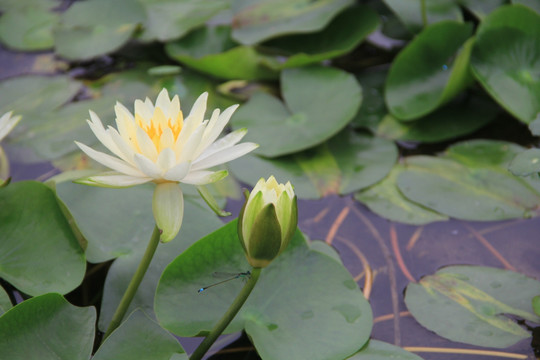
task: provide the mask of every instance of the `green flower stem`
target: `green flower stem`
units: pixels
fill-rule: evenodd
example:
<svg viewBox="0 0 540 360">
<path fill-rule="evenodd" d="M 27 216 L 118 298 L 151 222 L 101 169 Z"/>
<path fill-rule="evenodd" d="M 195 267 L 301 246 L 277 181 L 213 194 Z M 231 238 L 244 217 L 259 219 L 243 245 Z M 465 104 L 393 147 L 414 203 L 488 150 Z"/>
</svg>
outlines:
<svg viewBox="0 0 540 360">
<path fill-rule="evenodd" d="M 251 272 L 251 276 L 243 288 L 225 314 L 213 328 L 207 337 L 203 340 L 199 346 L 193 353 L 190 358 L 190 360 L 200 360 L 233 319 L 245 302 L 252 291 L 260 275 L 262 268 L 254 268 Z"/>
<path fill-rule="evenodd" d="M 102 340 L 102 344 L 112 332 L 120 325 L 123 318 L 148 268 L 159 243 L 160 237 L 160 231 L 156 225 L 155 227 L 150 240 L 143 256 L 115 312 L 107 330 Z"/>
</svg>

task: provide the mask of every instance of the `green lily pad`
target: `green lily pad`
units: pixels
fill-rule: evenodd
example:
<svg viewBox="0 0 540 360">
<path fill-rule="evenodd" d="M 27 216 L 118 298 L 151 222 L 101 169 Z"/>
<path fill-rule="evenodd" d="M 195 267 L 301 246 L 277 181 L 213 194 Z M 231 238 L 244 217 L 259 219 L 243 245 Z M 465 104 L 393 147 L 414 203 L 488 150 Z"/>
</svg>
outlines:
<svg viewBox="0 0 540 360">
<path fill-rule="evenodd" d="M 384 2 L 397 16 L 409 31 L 414 34 L 419 33 L 423 30 L 424 26 L 422 18 L 422 13 L 421 8 L 423 0 L 384 0 Z M 427 25 L 441 22 L 447 20 L 462 21 L 463 19 L 459 6 L 454 0 L 431 0 L 425 1 L 427 21 Z"/>
<path fill-rule="evenodd" d="M 534 0 L 512 0 L 511 3 L 514 4 L 520 4 L 528 7 L 534 10 L 539 13 L 540 13 L 540 4 L 538 1 Z"/>
<path fill-rule="evenodd" d="M 489 15 L 481 24 L 478 30 L 471 60 L 471 69 L 477 79 L 490 95 L 502 106 L 518 119 L 526 123 L 532 122 L 540 111 L 540 44 L 537 40 L 540 36 L 540 15 L 527 7 L 517 5 L 501 7 Z"/>
<path fill-rule="evenodd" d="M 368 343 L 362 350 L 351 357 L 347 358 L 347 360 L 389 360 L 387 359 L 396 360 L 422 360 L 422 358 L 399 347 L 391 344 L 380 341 L 375 340 L 371 339 Z"/>
<path fill-rule="evenodd" d="M 442 104 L 448 101 L 468 85 L 471 79 L 468 68 L 469 59 L 473 44 L 472 40 L 468 40 L 472 34 L 472 25 L 451 21 L 444 21 L 429 26 L 425 29 L 403 50 L 396 57 L 389 72 L 386 84 L 385 93 L 386 103 L 391 113 L 400 120 L 413 120 L 432 112 Z"/>
<path fill-rule="evenodd" d="M 6 292 L 3 287 L 0 287 L 0 316 L 2 315 L 11 308 L 12 308 L 12 304 L 8 294 Z"/>
<path fill-rule="evenodd" d="M 372 32 L 379 26 L 379 18 L 376 12 L 369 7 L 365 6 L 354 6 L 345 10 L 335 17 L 329 25 L 321 31 L 314 33 L 302 35 L 293 35 L 286 37 L 281 37 L 263 44 L 266 47 L 276 48 L 289 54 L 289 58 L 283 63 L 278 66 L 280 69 L 303 66 L 334 58 L 351 51 L 357 46 Z"/>
<path fill-rule="evenodd" d="M 141 39 L 146 41 L 153 40 L 167 41 L 177 39 L 185 35 L 191 30 L 204 24 L 219 12 L 229 7 L 229 0 L 139 0 L 146 12 L 146 19 L 144 22 L 144 31 Z"/>
<path fill-rule="evenodd" d="M 448 220 L 448 216 L 439 213 L 412 201 L 405 197 L 399 190 L 396 183 L 398 177 L 405 169 L 404 165 L 398 164 L 390 171 L 389 175 L 379 182 L 355 194 L 355 199 L 366 205 L 369 209 L 380 216 L 390 220 L 413 225 L 424 225 L 432 222 Z"/>
<path fill-rule="evenodd" d="M 489 221 L 532 216 L 534 211 L 540 204 L 540 195 L 523 181 L 510 174 L 483 167 L 469 167 L 449 159 L 422 156 L 408 157 L 406 163 L 407 170 L 398 175 L 397 183 L 400 190 L 408 199 L 441 213 L 455 218 L 476 221 Z"/>
<path fill-rule="evenodd" d="M 88 360 L 91 354 L 94 338 L 94 326 L 96 319 L 96 310 L 92 307 L 81 308 L 72 305 L 59 294 L 51 293 L 32 298 L 21 303 L 11 309 L 0 318 L 0 331 L 3 335 L 0 339 L 0 353 L 6 359 L 29 359 L 52 360 L 64 359 L 77 360 Z"/>
<path fill-rule="evenodd" d="M 510 164 L 509 169 L 514 175 L 524 176 L 540 172 L 540 149 L 534 148 L 525 151 L 517 155 Z"/>
<path fill-rule="evenodd" d="M 245 156 L 230 163 L 229 167 L 234 175 L 244 182 L 253 186 L 262 177 L 273 175 L 279 179 L 288 179 L 295 187 L 295 193 L 301 198 L 308 198 L 315 199 L 331 194 L 346 194 L 371 185 L 382 179 L 390 170 L 397 159 L 397 149 L 393 142 L 368 135 L 362 135 L 348 131 L 344 131 L 327 142 L 315 148 L 295 154 L 273 159 L 267 159 L 253 155 Z"/>
<path fill-rule="evenodd" d="M 535 117 L 537 118 L 530 123 L 529 124 L 529 128 L 532 134 L 536 136 L 540 136 L 540 113 Z"/>
<path fill-rule="evenodd" d="M 501 269 L 476 266 L 452 266 L 441 269 L 433 275 L 425 276 L 417 283 L 408 284 L 405 295 L 405 302 L 409 310 L 418 322 L 429 329 L 450 340 L 480 346 L 503 348 L 510 346 L 523 339 L 530 337 L 528 332 L 507 315 L 511 315 L 540 324 L 540 318 L 531 312 L 531 298 L 540 292 L 540 282 L 521 274 Z"/>
<path fill-rule="evenodd" d="M 245 139 L 260 144 L 256 152 L 268 157 L 274 157 L 292 153 L 312 147 L 323 142 L 344 128 L 356 113 L 361 102 L 361 89 L 353 76 L 338 69 L 316 66 L 284 70 L 281 75 L 281 83 L 284 102 L 266 93 L 257 93 L 233 115 L 232 123 L 235 128 L 247 127 L 249 131 Z"/>
<path fill-rule="evenodd" d="M 376 132 L 377 127 L 384 117 L 388 112 L 385 104 L 384 95 L 384 84 L 387 76 L 388 68 L 378 68 L 363 72 L 357 75 L 357 79 L 362 87 L 363 100 L 359 110 L 351 122 L 356 127 L 364 127 L 369 129 L 373 132 Z"/>
<path fill-rule="evenodd" d="M 353 0 L 321 0 L 316 2 L 304 0 L 279 0 L 275 1 L 259 0 L 234 0 L 232 4 L 233 16 L 233 38 L 242 44 L 250 45 L 285 34 L 314 32 L 322 29 L 340 12 L 353 3 Z"/>
<path fill-rule="evenodd" d="M 203 27 L 195 30 L 176 42 L 169 42 L 166 46 L 166 51 L 169 56 L 191 68 L 213 76 L 225 79 L 244 79 L 248 80 L 259 79 L 277 79 L 277 73 L 269 68 L 267 63 L 276 62 L 273 58 L 260 54 L 252 46 L 239 46 L 230 39 L 231 28 L 227 26 L 217 26 L 215 27 Z"/>
<path fill-rule="evenodd" d="M 413 141 L 417 141 L 427 143 L 438 142 L 455 138 L 472 133 L 493 120 L 499 112 L 498 108 L 493 103 L 487 99 L 478 97 L 469 97 L 466 99 L 461 99 L 454 101 L 430 114 L 413 122 L 402 122 L 389 114 L 383 118 L 376 131 L 379 136 L 396 140 Z"/>
<path fill-rule="evenodd" d="M 100 347 L 92 359 L 95 360 L 130 360 L 134 359 L 141 360 L 168 360 L 175 354 L 180 354 L 179 359 L 183 359 L 188 360 L 187 355 L 178 341 L 168 332 L 162 328 L 141 311 L 137 310 L 129 316 L 127 320 L 109 336 L 106 340 Z"/>
<path fill-rule="evenodd" d="M 489 14 L 500 6 L 505 4 L 506 0 L 459 0 L 459 4 L 468 9 L 472 13 L 480 20 L 482 20 Z"/>
<path fill-rule="evenodd" d="M 9 11 L 3 14 L 0 18 L 0 39 L 4 44 L 13 49 L 26 51 L 45 50 L 53 47 L 54 41 L 52 31 L 54 26 L 59 22 L 60 15 L 57 13 L 50 12 L 40 8 L 28 7 L 20 9 Z"/>
<path fill-rule="evenodd" d="M 244 306 L 224 332 L 229 333 L 244 329 L 252 340 L 260 356 L 265 359 L 342 359 L 356 351 L 368 340 L 372 324 L 371 309 L 351 276 L 341 263 L 318 251 L 312 251 L 302 235 L 298 230 L 287 249 L 266 268 L 262 272 L 260 279 Z M 169 264 L 161 277 L 156 294 L 155 311 L 160 324 L 177 335 L 192 336 L 207 334 L 228 307 L 242 286 L 241 281 L 231 281 L 198 294 L 197 289 L 216 281 L 211 277 L 215 271 L 236 272 L 247 271 L 249 267 L 237 236 L 237 222 L 233 221 L 217 231 L 200 240 Z"/>
<path fill-rule="evenodd" d="M 124 0 L 109 1 L 105 0 L 89 0 L 87 1 L 74 3 L 62 14 L 60 23 L 54 32 L 54 36 L 57 54 L 68 59 L 77 60 L 86 60 L 115 51 L 128 42 L 139 23 L 144 20 L 144 9 L 138 1 Z"/>
<path fill-rule="evenodd" d="M 67 293 L 74 289 L 82 282 L 86 267 L 85 257 L 57 201 L 55 194 L 46 186 L 41 183 L 30 181 L 22 181 L 0 188 L 0 261 L 0 276 L 23 292 L 32 295 L 38 295 L 51 292 Z"/>
</svg>

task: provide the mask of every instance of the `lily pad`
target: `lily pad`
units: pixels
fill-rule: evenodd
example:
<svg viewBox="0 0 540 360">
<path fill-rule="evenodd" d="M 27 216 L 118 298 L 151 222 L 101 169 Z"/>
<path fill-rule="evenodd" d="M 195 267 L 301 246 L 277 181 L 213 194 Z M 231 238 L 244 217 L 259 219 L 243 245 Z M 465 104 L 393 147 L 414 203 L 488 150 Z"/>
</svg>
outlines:
<svg viewBox="0 0 540 360">
<path fill-rule="evenodd" d="M 59 294 L 51 293 L 32 298 L 21 303 L 11 309 L 0 318 L 0 331 L 3 335 L 0 339 L 0 352 L 5 359 L 29 359 L 52 360 L 64 359 L 77 360 L 88 360 L 91 354 L 94 338 L 94 326 L 96 319 L 96 310 L 92 307 L 81 308 L 72 305 Z"/>
<path fill-rule="evenodd" d="M 53 32 L 53 27 L 59 22 L 60 15 L 57 13 L 50 12 L 40 8 L 28 7 L 16 10 L 12 10 L 5 13 L 0 17 L 0 40 L 9 47 L 18 50 L 29 51 L 44 50 L 52 48 L 54 44 Z"/>
<path fill-rule="evenodd" d="M 270 57 L 260 54 L 252 46 L 239 46 L 230 39 L 231 28 L 227 26 L 217 26 L 215 27 L 203 27 L 195 30 L 176 42 L 169 42 L 166 46 L 167 55 L 191 68 L 213 76 L 225 79 L 244 79 L 248 80 L 259 79 L 277 79 L 277 73 L 269 68 L 267 64 L 277 61 Z"/>
<path fill-rule="evenodd" d="M 360 108 L 358 112 L 351 122 L 354 127 L 364 127 L 370 129 L 372 132 L 376 132 L 377 127 L 384 117 L 388 112 L 384 98 L 384 85 L 387 75 L 388 69 L 386 68 L 371 69 L 357 75 L 357 79 L 362 87 L 363 100 Z"/>
<path fill-rule="evenodd" d="M 372 324 L 371 309 L 351 276 L 341 263 L 318 251 L 311 250 L 303 235 L 298 230 L 287 249 L 266 268 L 262 272 L 260 279 L 244 306 L 224 332 L 229 333 L 244 329 L 252 340 L 260 356 L 265 359 L 342 359 L 356 351 L 368 340 Z M 194 244 L 167 267 L 160 280 L 156 294 L 155 311 L 161 325 L 179 336 L 193 336 L 207 334 L 228 307 L 242 286 L 241 281 L 231 281 L 198 294 L 197 289 L 213 282 L 212 275 L 215 271 L 236 272 L 247 271 L 249 267 L 237 236 L 237 222 L 233 221 Z M 301 333 L 301 337 L 294 335 Z"/>
<path fill-rule="evenodd" d="M 183 359 L 188 360 L 187 355 L 178 341 L 169 333 L 152 320 L 141 311 L 137 310 L 129 316 L 129 318 L 106 339 L 92 358 L 94 360 L 130 360 L 134 359 L 141 360 L 168 360 L 175 354 L 179 354 L 178 360 Z"/>
<path fill-rule="evenodd" d="M 459 5 L 453 0 L 431 0 L 427 1 L 421 0 L 384 0 L 384 2 L 397 16 L 409 31 L 414 34 L 421 32 L 424 27 L 422 16 L 422 2 L 425 2 L 427 21 L 427 25 L 440 22 L 447 20 L 461 21 L 463 20 Z"/>
<path fill-rule="evenodd" d="M 260 144 L 256 152 L 268 157 L 274 157 L 292 153 L 312 147 L 323 142 L 344 128 L 356 113 L 361 102 L 361 89 L 353 76 L 335 68 L 327 68 L 319 66 L 283 70 L 281 76 L 281 83 L 284 102 L 266 93 L 257 93 L 233 115 L 232 123 L 235 128 L 247 127 L 249 131 L 245 139 Z"/>
<path fill-rule="evenodd" d="M 444 215 L 412 201 L 405 197 L 399 190 L 396 183 L 398 177 L 405 169 L 404 165 L 399 164 L 394 167 L 386 178 L 370 187 L 355 194 L 355 199 L 366 205 L 369 209 L 380 216 L 390 220 L 408 224 L 417 225 L 427 224 L 432 222 L 448 220 L 448 216 Z"/>
<path fill-rule="evenodd" d="M 469 38 L 472 34 L 472 25 L 451 21 L 444 21 L 429 26 L 425 29 L 403 50 L 396 57 L 390 69 L 386 83 L 385 94 L 386 103 L 392 115 L 401 120 L 413 120 L 432 112 L 442 104 L 448 101 L 468 85 L 471 79 L 468 63 L 473 43 Z"/>
<path fill-rule="evenodd" d="M 68 59 L 77 60 L 86 60 L 115 51 L 128 42 L 139 23 L 144 20 L 144 9 L 138 1 L 124 0 L 109 1 L 105 0 L 89 0 L 82 2 L 75 2 L 62 14 L 59 26 L 55 29 L 54 34 L 57 54 Z"/>
<path fill-rule="evenodd" d="M 477 130 L 491 121 L 495 118 L 499 111 L 497 106 L 487 99 L 479 97 L 473 97 L 471 96 L 465 99 L 459 99 L 450 103 L 446 106 L 439 109 L 432 113 L 413 122 L 402 122 L 389 114 L 383 118 L 376 131 L 379 136 L 396 140 L 413 141 L 428 143 L 443 141 L 469 134 Z"/>
<path fill-rule="evenodd" d="M 489 221 L 532 216 L 534 211 L 540 204 L 540 195 L 523 181 L 510 174 L 487 168 L 475 167 L 469 167 L 449 159 L 421 156 L 407 157 L 406 164 L 407 169 L 398 176 L 397 183 L 400 190 L 408 199 L 441 213 L 455 218 L 476 221 Z"/>
<path fill-rule="evenodd" d="M 540 293 L 540 282 L 521 274 L 506 270 L 476 266 L 452 266 L 441 269 L 434 274 L 422 278 L 418 284 L 412 283 L 406 288 L 405 302 L 409 310 L 418 322 L 429 329 L 450 340 L 480 346 L 503 348 L 510 346 L 523 339 L 530 337 L 529 333 L 508 316 L 511 315 L 540 324 L 540 317 L 532 313 L 531 302 L 532 297 Z"/>
<path fill-rule="evenodd" d="M 67 293 L 74 289 L 82 282 L 86 268 L 86 263 L 84 255 L 58 203 L 54 192 L 42 183 L 31 181 L 22 181 L 0 188 L 0 261 L 0 276 L 24 293 L 32 295 L 38 295 L 51 292 Z"/>
<path fill-rule="evenodd" d="M 532 301 L 532 305 L 534 313 L 539 316 L 540 316 L 540 295 L 536 295 L 538 296 L 533 297 Z"/>
<path fill-rule="evenodd" d="M 489 15 L 481 24 L 478 30 L 471 60 L 471 68 L 476 78 L 491 96 L 502 106 L 518 119 L 526 123 L 532 122 L 540 111 L 540 44 L 537 40 L 540 36 L 540 14 L 524 6 L 517 5 L 501 7 Z"/>
<path fill-rule="evenodd" d="M 391 344 L 380 341 L 375 340 L 371 339 L 368 343 L 362 350 L 351 357 L 347 358 L 347 360 L 389 360 L 387 359 L 396 360 L 422 360 L 422 358 L 399 347 Z"/>
<path fill-rule="evenodd" d="M 511 3 L 516 4 L 520 4 L 528 7 L 534 10 L 539 13 L 540 13 L 540 4 L 538 1 L 534 0 L 512 0 Z"/>
<path fill-rule="evenodd" d="M 204 24 L 215 15 L 221 11 L 229 7 L 229 0 L 139 0 L 146 12 L 146 18 L 144 22 L 144 30 L 141 40 L 145 41 L 154 40 L 167 41 L 177 39 L 185 35 L 191 30 Z"/>
<path fill-rule="evenodd" d="M 458 3 L 468 9 L 472 13 L 479 19 L 482 20 L 493 11 L 502 5 L 504 5 L 506 1 L 504 0 L 459 0 Z"/>
<path fill-rule="evenodd" d="M 272 1 L 262 0 L 234 0 L 232 4 L 233 16 L 233 38 L 243 44 L 250 45 L 285 34 L 314 32 L 322 29 L 340 12 L 353 3 L 353 0 L 321 0 L 316 2 L 303 0 L 276 0 Z"/>
<path fill-rule="evenodd" d="M 2 315 L 12 307 L 12 304 L 8 294 L 6 292 L 3 287 L 0 287 L 0 316 Z"/>
<path fill-rule="evenodd" d="M 346 194 L 371 185 L 382 179 L 390 170 L 396 161 L 398 156 L 396 147 L 393 142 L 367 135 L 363 135 L 348 131 L 344 131 L 325 143 L 312 149 L 295 154 L 273 159 L 268 159 L 252 155 L 245 156 L 230 163 L 229 167 L 235 176 L 244 182 L 253 186 L 262 177 L 273 175 L 277 178 L 290 180 L 295 186 L 295 193 L 301 198 L 315 199 L 331 194 Z"/>
<path fill-rule="evenodd" d="M 535 148 L 527 150 L 517 155 L 510 164 L 509 169 L 514 175 L 524 176 L 540 172 L 540 149 Z"/>
<path fill-rule="evenodd" d="M 289 54 L 290 56 L 286 61 L 278 66 L 280 69 L 303 66 L 324 60 L 331 59 L 346 53 L 352 50 L 357 46 L 372 32 L 380 25 L 379 18 L 376 12 L 369 7 L 365 6 L 354 6 L 345 10 L 335 17 L 329 25 L 321 31 L 314 33 L 302 35 L 293 35 L 286 37 L 281 37 L 270 41 L 264 44 L 265 47 L 276 48 Z"/>
</svg>

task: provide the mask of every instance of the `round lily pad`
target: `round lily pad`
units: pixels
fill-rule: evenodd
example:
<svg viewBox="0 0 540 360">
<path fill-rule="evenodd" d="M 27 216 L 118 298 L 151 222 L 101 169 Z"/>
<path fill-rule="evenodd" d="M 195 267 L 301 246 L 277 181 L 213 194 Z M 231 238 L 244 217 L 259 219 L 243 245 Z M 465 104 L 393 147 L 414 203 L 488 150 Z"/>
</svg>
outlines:
<svg viewBox="0 0 540 360">
<path fill-rule="evenodd" d="M 9 11 L 3 14 L 0 18 L 0 40 L 9 47 L 17 50 L 30 51 L 50 49 L 54 46 L 54 41 L 52 31 L 54 26 L 59 22 L 60 14 L 51 12 L 44 9 L 31 7 L 25 7 L 25 8 Z"/>
<path fill-rule="evenodd" d="M 517 155 L 510 164 L 509 169 L 513 174 L 522 176 L 536 173 L 540 173 L 540 149 L 535 148 L 527 150 Z"/>
<path fill-rule="evenodd" d="M 244 105 L 240 107 L 233 117 L 232 123 L 235 128 L 245 127 L 249 129 L 246 140 L 257 142 L 260 146 L 255 152 L 268 157 L 274 157 L 292 153 L 309 148 L 321 143 L 343 129 L 356 113 L 361 103 L 361 89 L 353 76 L 339 69 L 316 66 L 302 68 L 284 70 L 281 75 L 281 83 L 284 102 L 266 93 L 257 93 Z"/>
<path fill-rule="evenodd" d="M 368 340 L 372 324 L 371 308 L 351 276 L 341 263 L 332 257 L 311 248 L 298 230 L 287 249 L 267 267 L 263 269 L 259 280 L 247 301 L 224 332 L 228 333 L 245 329 L 261 357 L 265 359 L 308 359 L 340 360 L 352 354 Z M 207 334 L 226 310 L 243 285 L 240 279 L 232 280 L 199 293 L 198 289 L 217 281 L 212 275 L 216 272 L 244 272 L 250 269 L 237 236 L 237 222 L 233 221 L 197 242 L 167 266 L 160 280 L 156 294 L 155 311 L 160 324 L 177 335 L 192 336 Z"/>
<path fill-rule="evenodd" d="M 421 32 L 425 25 L 431 24 L 447 20 L 462 21 L 463 19 L 459 6 L 454 0 L 431 0 L 427 1 L 421 0 L 384 0 L 384 2 L 401 21 L 410 32 L 414 34 Z M 426 14 L 427 20 L 427 24 L 423 24 L 422 13 L 422 3 L 425 3 Z"/>
</svg>

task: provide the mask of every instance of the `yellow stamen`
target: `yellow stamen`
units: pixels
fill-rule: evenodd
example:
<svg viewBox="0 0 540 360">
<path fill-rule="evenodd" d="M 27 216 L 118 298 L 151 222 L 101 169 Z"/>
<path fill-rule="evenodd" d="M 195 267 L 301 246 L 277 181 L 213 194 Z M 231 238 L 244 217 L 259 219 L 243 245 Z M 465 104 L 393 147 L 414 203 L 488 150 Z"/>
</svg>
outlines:
<svg viewBox="0 0 540 360">
<path fill-rule="evenodd" d="M 145 131 L 154 144 L 159 153 L 160 150 L 160 140 L 164 130 L 168 128 L 171 130 L 175 141 L 176 141 L 183 127 L 183 116 L 182 111 L 179 111 L 176 119 L 166 118 L 163 112 L 160 108 L 155 108 L 154 114 L 148 123 L 139 114 L 135 114 L 135 118 L 137 125 Z"/>
</svg>

